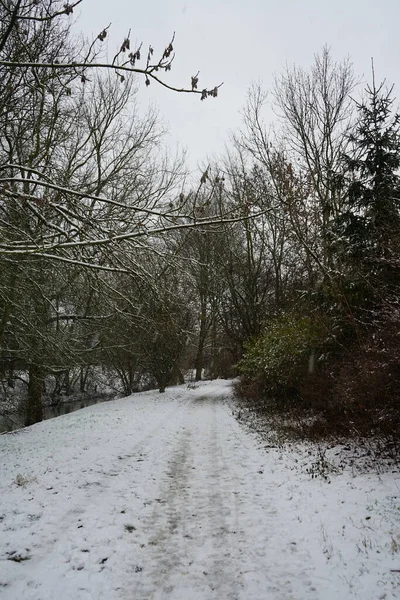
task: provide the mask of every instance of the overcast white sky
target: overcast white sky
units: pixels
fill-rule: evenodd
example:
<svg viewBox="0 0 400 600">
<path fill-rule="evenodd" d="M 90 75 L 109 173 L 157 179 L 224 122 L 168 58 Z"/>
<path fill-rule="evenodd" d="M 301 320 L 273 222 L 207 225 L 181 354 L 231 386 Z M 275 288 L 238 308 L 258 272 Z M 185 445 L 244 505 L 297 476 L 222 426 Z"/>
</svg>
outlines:
<svg viewBox="0 0 400 600">
<path fill-rule="evenodd" d="M 200 87 L 211 87 L 224 81 L 218 99 L 210 98 L 201 103 L 197 96 L 175 94 L 152 84 L 148 90 L 141 81 L 140 100 L 144 107 L 150 99 L 158 105 L 164 120 L 169 123 L 171 144 L 188 148 L 191 167 L 206 158 L 222 152 L 230 132 L 240 125 L 240 110 L 245 101 L 247 90 L 252 81 L 261 80 L 266 90 L 272 88 L 274 74 L 280 74 L 288 64 L 309 67 L 315 54 L 326 44 L 331 47 L 333 57 L 338 60 L 350 55 L 356 73 L 364 83 L 370 80 L 371 57 L 374 57 L 376 77 L 395 84 L 395 93 L 400 101 L 400 0 L 279 0 L 94 0 L 84 0 L 76 26 L 88 37 L 95 37 L 107 24 L 112 23 L 109 45 L 110 54 L 119 46 L 131 27 L 131 43 L 143 41 L 145 48 L 149 43 L 161 53 L 175 30 L 176 34 L 175 46 L 176 57 L 172 71 L 166 76 L 173 85 L 190 87 L 190 77 L 200 70 Z"/>
</svg>

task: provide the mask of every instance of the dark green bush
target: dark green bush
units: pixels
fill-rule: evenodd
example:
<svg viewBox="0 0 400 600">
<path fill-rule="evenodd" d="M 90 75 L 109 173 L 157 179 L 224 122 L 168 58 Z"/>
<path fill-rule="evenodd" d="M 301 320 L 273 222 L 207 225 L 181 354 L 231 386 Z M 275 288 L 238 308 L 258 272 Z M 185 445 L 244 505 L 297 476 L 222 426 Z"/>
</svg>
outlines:
<svg viewBox="0 0 400 600">
<path fill-rule="evenodd" d="M 327 329 L 322 319 L 317 316 L 306 316 L 293 313 L 287 313 L 269 321 L 262 334 L 248 343 L 245 347 L 244 357 L 237 366 L 239 373 L 247 380 L 258 381 L 265 391 L 286 392 L 292 395 L 298 389 L 300 381 L 307 375 L 310 365 L 310 358 L 321 350 L 327 337 Z"/>
</svg>

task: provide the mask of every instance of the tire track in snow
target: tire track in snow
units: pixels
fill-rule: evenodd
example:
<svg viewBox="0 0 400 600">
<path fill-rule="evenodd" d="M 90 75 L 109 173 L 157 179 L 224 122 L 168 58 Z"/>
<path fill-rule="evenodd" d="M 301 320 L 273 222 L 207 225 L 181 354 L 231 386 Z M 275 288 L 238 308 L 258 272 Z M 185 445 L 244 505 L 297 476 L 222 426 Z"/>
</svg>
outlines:
<svg viewBox="0 0 400 600">
<path fill-rule="evenodd" d="M 160 488 L 159 501 L 147 526 L 150 565 L 135 587 L 134 600 L 174 598 L 190 598 L 194 589 L 207 590 L 207 598 L 237 599 L 237 573 L 233 580 L 231 574 L 232 551 L 225 539 L 229 528 L 225 516 L 230 510 L 220 488 L 221 471 L 229 469 L 222 458 L 216 416 L 217 399 L 211 400 L 205 397 L 193 401 L 190 406 L 185 407 L 186 413 L 177 434 L 176 445 L 167 462 L 167 467 Z"/>
</svg>

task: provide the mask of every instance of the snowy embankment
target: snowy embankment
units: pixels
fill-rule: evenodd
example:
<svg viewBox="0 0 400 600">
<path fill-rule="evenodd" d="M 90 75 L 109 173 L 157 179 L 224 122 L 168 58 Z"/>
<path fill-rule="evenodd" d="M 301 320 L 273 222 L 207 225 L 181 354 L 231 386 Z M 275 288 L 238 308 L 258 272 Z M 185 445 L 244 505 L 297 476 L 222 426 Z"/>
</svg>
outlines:
<svg viewBox="0 0 400 600">
<path fill-rule="evenodd" d="M 354 475 L 346 470 L 331 476 L 330 482 L 308 476 L 298 455 L 271 448 L 250 435 L 232 415 L 229 382 L 216 381 L 189 390 L 183 386 L 169 389 L 164 395 L 149 392 L 98 405 L 0 437 L 0 598 L 6 600 L 118 600 L 126 599 L 221 600 L 294 600 L 392 599 L 400 596 L 400 491 L 400 475 L 396 473 Z"/>
</svg>

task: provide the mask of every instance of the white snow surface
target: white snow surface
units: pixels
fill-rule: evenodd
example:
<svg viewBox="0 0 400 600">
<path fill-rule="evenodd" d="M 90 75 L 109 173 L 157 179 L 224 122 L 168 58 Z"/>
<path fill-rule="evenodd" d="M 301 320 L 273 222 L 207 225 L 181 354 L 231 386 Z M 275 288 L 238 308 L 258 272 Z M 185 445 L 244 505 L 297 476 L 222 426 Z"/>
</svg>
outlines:
<svg viewBox="0 0 400 600">
<path fill-rule="evenodd" d="M 302 600 L 391 599 L 400 597 L 400 473 L 372 473 L 357 475 L 346 469 L 330 477 L 330 484 L 320 478 L 312 479 L 302 466 L 301 454 L 267 446 L 265 442 L 248 432 L 232 414 L 231 382 L 213 381 L 190 389 L 185 386 L 170 388 L 163 394 L 148 392 L 97 405 L 0 437 L 0 599 L 5 600 Z"/>
</svg>

